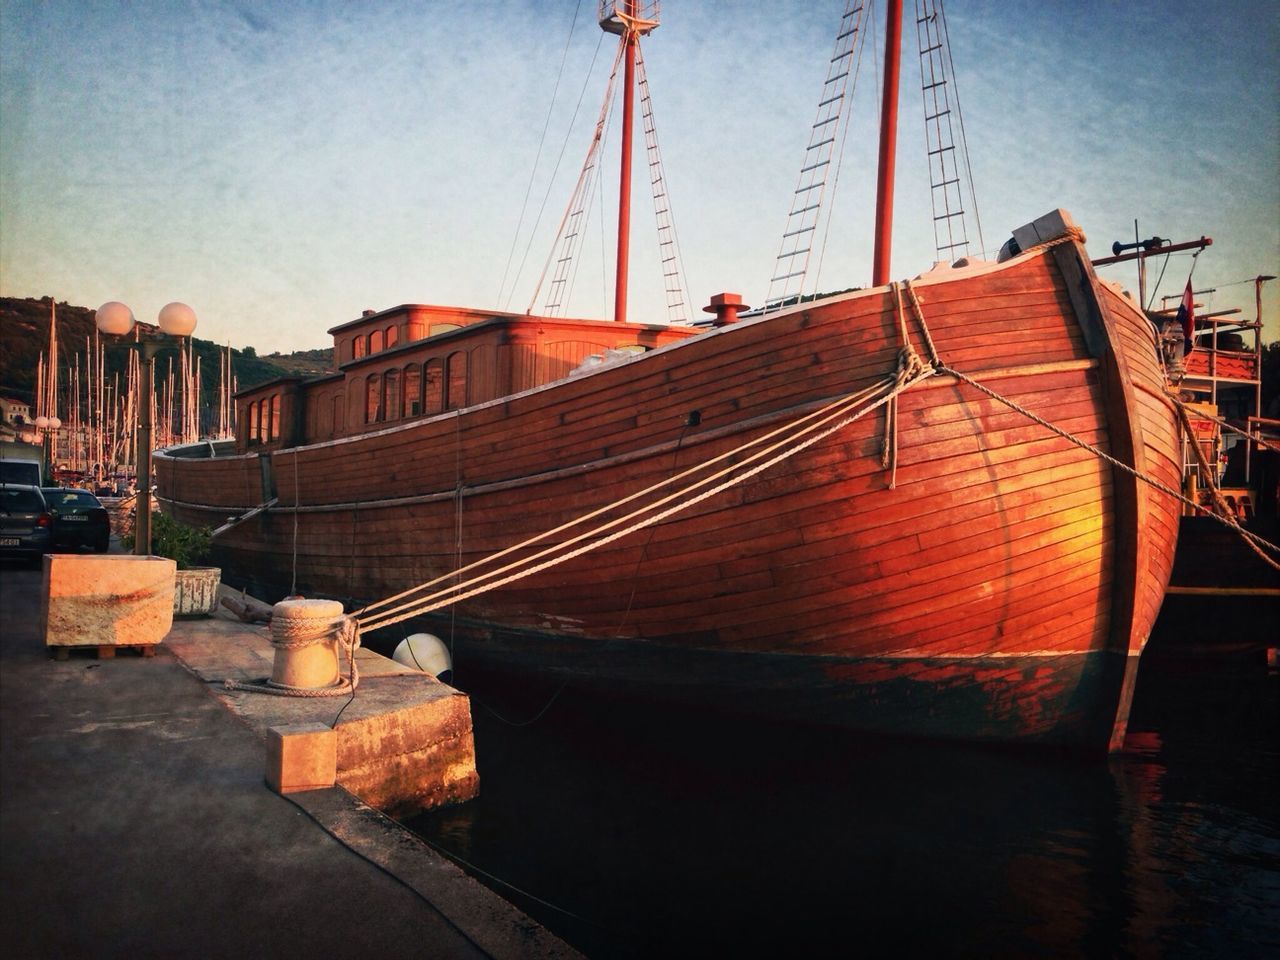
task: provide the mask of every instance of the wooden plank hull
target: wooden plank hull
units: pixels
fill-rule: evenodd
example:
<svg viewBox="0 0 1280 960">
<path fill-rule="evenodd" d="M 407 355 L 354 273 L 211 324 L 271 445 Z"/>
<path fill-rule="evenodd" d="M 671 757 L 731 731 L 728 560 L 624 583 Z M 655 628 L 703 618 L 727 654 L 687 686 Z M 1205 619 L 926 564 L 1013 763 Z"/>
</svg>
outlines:
<svg viewBox="0 0 1280 960">
<path fill-rule="evenodd" d="M 581 556 L 456 604 L 448 620 L 470 640 L 469 652 L 511 665 L 809 720 L 905 734 L 1104 746 L 1122 736 L 1136 664 L 1167 585 L 1178 528 L 1177 501 L 953 376 L 935 376 L 900 394 L 896 417 L 896 470 L 882 465 L 887 413 L 882 407 L 724 491 Z M 744 444 L 775 430 L 785 440 L 799 416 L 894 373 L 903 340 L 928 359 L 930 339 L 945 363 L 1143 474 L 1176 489 L 1181 465 L 1176 426 L 1148 322 L 1130 302 L 1096 280 L 1082 246 L 1070 242 L 983 267 L 934 272 L 915 281 L 923 322 L 883 287 L 732 325 L 611 367 L 471 408 L 351 438 L 258 456 L 197 459 L 164 452 L 156 458 L 162 501 L 179 519 L 210 526 L 276 496 L 279 504 L 219 536 L 223 574 L 275 595 L 292 590 L 364 603 L 433 579 L 598 509 L 604 520 L 626 512 L 612 503 L 714 458 L 742 459 Z"/>
</svg>

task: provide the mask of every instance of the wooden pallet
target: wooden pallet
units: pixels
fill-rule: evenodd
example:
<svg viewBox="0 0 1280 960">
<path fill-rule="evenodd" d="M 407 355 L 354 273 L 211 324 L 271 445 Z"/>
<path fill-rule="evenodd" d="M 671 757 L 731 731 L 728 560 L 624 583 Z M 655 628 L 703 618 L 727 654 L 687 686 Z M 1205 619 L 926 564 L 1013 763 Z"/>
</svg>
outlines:
<svg viewBox="0 0 1280 960">
<path fill-rule="evenodd" d="M 61 661 L 69 660 L 73 653 L 85 655 L 93 659 L 113 659 L 118 652 L 130 652 L 143 657 L 154 657 L 158 648 L 158 644 L 104 644 L 100 645 L 50 645 L 48 649 L 52 658 Z"/>
</svg>

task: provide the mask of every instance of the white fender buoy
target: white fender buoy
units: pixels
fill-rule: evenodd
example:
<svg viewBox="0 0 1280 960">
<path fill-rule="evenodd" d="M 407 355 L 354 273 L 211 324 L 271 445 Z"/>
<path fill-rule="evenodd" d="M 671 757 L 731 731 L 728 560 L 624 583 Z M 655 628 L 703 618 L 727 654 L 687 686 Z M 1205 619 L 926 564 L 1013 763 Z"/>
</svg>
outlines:
<svg viewBox="0 0 1280 960">
<path fill-rule="evenodd" d="M 290 598 L 274 604 L 271 621 L 272 644 L 275 648 L 272 674 L 270 680 L 273 686 L 303 689 L 316 689 L 334 686 L 340 680 L 335 627 L 342 619 L 344 614 L 342 602 L 329 600 Z"/>
<path fill-rule="evenodd" d="M 427 633 L 418 633 L 409 636 L 398 644 L 393 653 L 392 659 L 401 665 L 422 671 L 434 677 L 438 677 L 451 669 L 451 658 L 447 647 L 439 638 Z"/>
</svg>

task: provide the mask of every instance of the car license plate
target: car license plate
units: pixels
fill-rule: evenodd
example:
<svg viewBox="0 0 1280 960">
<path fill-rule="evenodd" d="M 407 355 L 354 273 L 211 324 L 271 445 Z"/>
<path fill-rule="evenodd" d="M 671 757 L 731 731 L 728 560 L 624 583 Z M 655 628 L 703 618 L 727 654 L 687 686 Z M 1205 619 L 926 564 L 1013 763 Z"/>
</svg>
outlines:
<svg viewBox="0 0 1280 960">
<path fill-rule="evenodd" d="M 68 515 L 61 518 L 66 521 L 77 522 L 87 522 L 88 518 L 86 515 Z"/>
<path fill-rule="evenodd" d="M 20 546 L 20 540 L 17 538 L 0 538 L 0 546 L 13 547 Z"/>
</svg>

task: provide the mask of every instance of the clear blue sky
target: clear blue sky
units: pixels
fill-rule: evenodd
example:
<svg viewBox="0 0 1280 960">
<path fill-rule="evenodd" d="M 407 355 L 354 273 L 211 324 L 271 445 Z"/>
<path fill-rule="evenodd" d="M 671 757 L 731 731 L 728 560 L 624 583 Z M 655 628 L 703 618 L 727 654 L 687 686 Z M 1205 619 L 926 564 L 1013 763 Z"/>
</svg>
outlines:
<svg viewBox="0 0 1280 960">
<path fill-rule="evenodd" d="M 170 299 L 185 300 L 200 314 L 199 336 L 265 352 L 327 345 L 326 328 L 403 301 L 499 307 L 508 301 L 500 288 L 577 0 L 433 2 L 5 2 L 0 5 L 0 291 L 9 296 L 50 296 L 87 306 L 119 298 L 148 320 Z M 1095 258 L 1134 234 L 1215 239 L 1196 267 L 1195 287 L 1219 287 L 1203 299 L 1214 309 L 1252 305 L 1253 285 L 1229 283 L 1280 270 L 1280 23 L 1274 0 L 1218 5 L 1182 0 L 1154 4 L 1020 0 L 951 0 L 947 9 L 986 245 L 996 249 L 1013 227 L 1061 205 L 1085 228 Z M 843 1 L 791 0 L 763 3 L 669 0 L 645 50 L 679 236 L 695 307 L 720 290 L 738 291 L 753 305 L 764 297 Z M 578 168 L 603 89 L 611 37 L 586 80 L 599 37 L 593 0 L 582 0 L 525 230 L 538 208 L 584 80 L 587 94 L 510 306 L 524 310 Z M 869 50 L 855 97 L 855 115 L 820 286 L 831 289 L 869 283 L 875 93 Z M 933 261 L 913 52 L 905 57 L 894 277 L 914 276 Z M 666 318 L 653 257 L 653 221 L 645 183 L 636 183 L 632 320 Z M 595 213 L 571 314 L 607 315 L 612 289 L 602 270 L 602 234 L 611 259 L 613 229 Z M 1264 301 L 1268 339 L 1280 339 L 1280 280 Z M 1179 294 L 1191 260 L 1173 257 L 1160 292 Z M 1105 272 L 1132 287 L 1133 268 Z"/>
</svg>

